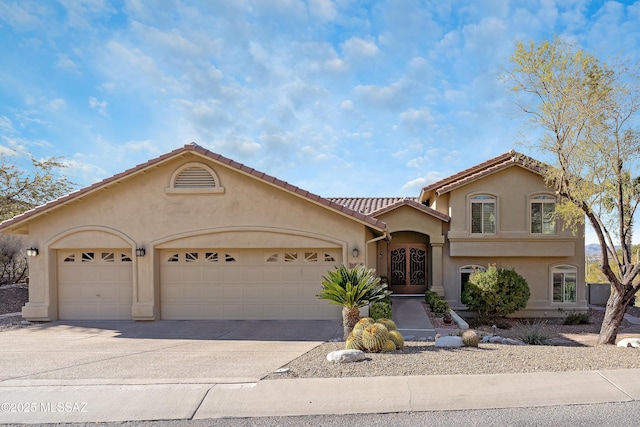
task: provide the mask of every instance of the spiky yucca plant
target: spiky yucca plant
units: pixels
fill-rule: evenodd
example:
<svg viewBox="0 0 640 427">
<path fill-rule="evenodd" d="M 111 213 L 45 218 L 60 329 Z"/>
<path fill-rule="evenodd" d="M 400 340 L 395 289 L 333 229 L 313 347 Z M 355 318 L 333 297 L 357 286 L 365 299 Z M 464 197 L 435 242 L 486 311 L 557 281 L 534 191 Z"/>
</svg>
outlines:
<svg viewBox="0 0 640 427">
<path fill-rule="evenodd" d="M 323 277 L 322 286 L 322 290 L 317 296 L 318 298 L 328 300 L 330 304 L 342 305 L 343 309 L 342 311 L 344 334 L 344 339 L 346 339 L 360 318 L 359 309 L 373 302 L 378 301 L 388 296 L 391 292 L 387 290 L 387 284 L 380 284 L 380 279 L 375 276 L 375 270 L 369 269 L 362 265 L 349 269 L 343 265 L 338 267 L 334 271 L 330 271 Z"/>
</svg>

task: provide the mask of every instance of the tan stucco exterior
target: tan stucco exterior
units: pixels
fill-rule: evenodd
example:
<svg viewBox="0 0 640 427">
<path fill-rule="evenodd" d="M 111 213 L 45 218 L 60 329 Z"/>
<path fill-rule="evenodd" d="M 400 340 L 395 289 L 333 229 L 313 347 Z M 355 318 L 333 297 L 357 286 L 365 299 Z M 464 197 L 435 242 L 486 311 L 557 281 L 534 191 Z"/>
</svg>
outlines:
<svg viewBox="0 0 640 427">
<path fill-rule="evenodd" d="M 79 314 L 91 309 L 92 297 L 97 304 L 112 292 L 131 292 L 131 319 L 154 320 L 163 318 L 163 271 L 173 253 L 183 256 L 205 257 L 212 248 L 231 259 L 245 253 L 252 256 L 254 265 L 234 268 L 234 286 L 243 286 L 243 268 L 247 269 L 247 287 L 236 289 L 237 296 L 252 289 L 263 294 L 295 289 L 296 277 L 306 277 L 305 300 L 290 299 L 290 304 L 304 304 L 307 309 L 280 307 L 253 307 L 252 318 L 283 316 L 339 316 L 339 309 L 334 312 L 317 308 L 328 303 L 314 299 L 315 280 L 320 291 L 318 264 L 305 264 L 319 259 L 328 267 L 341 263 L 350 266 L 362 263 L 382 276 L 389 276 L 391 249 L 399 247 L 415 248 L 425 256 L 423 286 L 444 296 L 457 311 L 466 309 L 460 301 L 460 267 L 469 265 L 513 268 L 527 279 L 532 293 L 527 309 L 518 315 L 555 316 L 562 310 L 586 310 L 586 286 L 578 286 L 576 303 L 553 303 L 551 277 L 553 267 L 575 266 L 579 284 L 584 284 L 584 242 L 581 230 L 575 235 L 558 224 L 555 235 L 532 234 L 530 230 L 530 196 L 549 193 L 539 174 L 504 155 L 425 188 L 418 199 L 396 199 L 374 211 L 362 212 L 310 193 L 191 144 L 0 224 L 0 231 L 27 235 L 28 246 L 39 248 L 40 255 L 30 258 L 30 298 L 22 313 L 29 320 L 58 320 L 62 303 L 71 311 L 71 301 L 61 301 L 60 279 L 78 271 L 87 273 L 87 295 L 82 295 L 88 305 Z M 470 197 L 484 193 L 495 197 L 497 209 L 495 234 L 470 233 Z M 193 169 L 210 179 L 204 186 L 180 187 L 183 171 Z M 86 257 L 104 257 L 92 268 L 73 270 L 66 261 L 84 262 Z M 292 283 L 275 282 L 259 284 L 259 275 L 277 272 Z M 189 283 L 193 292 L 206 292 L 216 281 L 209 283 L 200 278 L 198 283 Z M 72 284 L 65 283 L 65 292 L 83 293 L 82 280 Z M 119 263 L 118 278 L 108 279 L 114 256 Z M 118 291 L 108 287 L 108 280 L 120 280 Z M 288 264 L 282 258 L 292 256 L 296 263 Z M 144 248 L 145 256 L 135 256 L 138 248 Z M 129 304 L 113 296 L 113 304 Z M 180 290 L 174 279 L 171 290 L 175 293 Z M 254 298 L 252 304 L 260 304 L 260 298 Z M 183 309 L 188 310 L 189 302 L 185 300 Z"/>
</svg>

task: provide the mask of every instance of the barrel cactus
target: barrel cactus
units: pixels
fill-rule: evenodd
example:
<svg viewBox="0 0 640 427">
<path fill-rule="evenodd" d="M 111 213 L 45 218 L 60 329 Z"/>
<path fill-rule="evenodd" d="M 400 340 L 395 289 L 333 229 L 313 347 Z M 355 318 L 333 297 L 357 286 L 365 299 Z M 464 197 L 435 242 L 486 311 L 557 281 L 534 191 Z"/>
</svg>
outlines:
<svg viewBox="0 0 640 427">
<path fill-rule="evenodd" d="M 354 325 L 354 329 L 358 329 L 362 330 L 368 326 L 374 324 L 375 322 L 374 318 L 368 317 L 364 317 L 366 318 L 362 318 Z"/>
<path fill-rule="evenodd" d="M 363 350 L 365 349 L 363 345 L 362 338 L 362 329 L 354 329 L 349 335 L 345 343 L 345 349 L 350 350 L 350 349 L 357 350 Z"/>
<path fill-rule="evenodd" d="M 385 318 L 381 318 L 376 320 L 376 323 L 380 323 L 384 325 L 387 329 L 388 331 L 392 331 L 397 329 L 396 325 L 395 324 L 392 320 Z"/>
<path fill-rule="evenodd" d="M 364 346 L 366 350 L 373 352 L 377 352 L 381 351 L 384 347 L 389 337 L 389 332 L 385 326 L 379 323 L 375 323 L 368 326 L 363 330 L 362 335 L 362 341 Z"/>
<path fill-rule="evenodd" d="M 388 353 L 396 351 L 397 348 L 395 342 L 391 340 L 387 340 L 383 347 L 381 351 L 385 353 Z"/>
<path fill-rule="evenodd" d="M 461 336 L 463 344 L 466 347 L 478 347 L 479 341 L 479 337 L 478 335 L 475 331 L 468 329 L 463 332 Z"/>
<path fill-rule="evenodd" d="M 393 331 L 389 331 L 389 340 L 390 340 L 395 343 L 396 349 L 401 350 L 404 348 L 404 339 L 400 332 L 396 330 L 391 330 Z"/>
</svg>

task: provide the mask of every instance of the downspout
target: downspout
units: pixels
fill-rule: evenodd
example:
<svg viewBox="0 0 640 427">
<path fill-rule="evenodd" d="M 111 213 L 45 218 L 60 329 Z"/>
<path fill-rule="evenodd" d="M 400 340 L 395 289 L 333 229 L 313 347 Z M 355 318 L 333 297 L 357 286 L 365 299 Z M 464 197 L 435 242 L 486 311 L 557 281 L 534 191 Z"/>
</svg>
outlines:
<svg viewBox="0 0 640 427">
<path fill-rule="evenodd" d="M 390 237 L 387 229 L 385 228 L 383 235 L 380 236 L 372 239 L 365 242 L 365 260 L 367 260 L 368 251 L 368 247 L 370 243 L 373 243 L 381 240 L 386 239 L 389 241 L 391 240 L 391 237 Z"/>
</svg>

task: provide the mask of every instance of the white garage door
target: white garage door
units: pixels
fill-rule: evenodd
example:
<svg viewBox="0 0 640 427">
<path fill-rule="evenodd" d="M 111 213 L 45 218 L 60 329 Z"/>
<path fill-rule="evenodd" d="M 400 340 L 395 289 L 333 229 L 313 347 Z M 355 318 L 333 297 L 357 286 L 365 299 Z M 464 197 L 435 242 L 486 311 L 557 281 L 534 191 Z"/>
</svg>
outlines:
<svg viewBox="0 0 640 427">
<path fill-rule="evenodd" d="M 186 320 L 209 319 L 253 319 L 257 320 L 278 319 L 340 319 L 340 308 L 316 297 L 321 288 L 321 276 L 341 263 L 341 249 L 239 250 L 208 249 L 195 250 L 166 250 L 161 252 L 161 315 L 163 319 Z"/>
<path fill-rule="evenodd" d="M 94 319 L 109 320 L 123 320 L 132 318 L 131 310 L 133 295 L 132 279 L 133 275 L 131 250 L 84 250 L 59 250 L 57 259 L 58 267 L 58 296 L 59 318 L 65 320 L 90 320 Z"/>
</svg>

